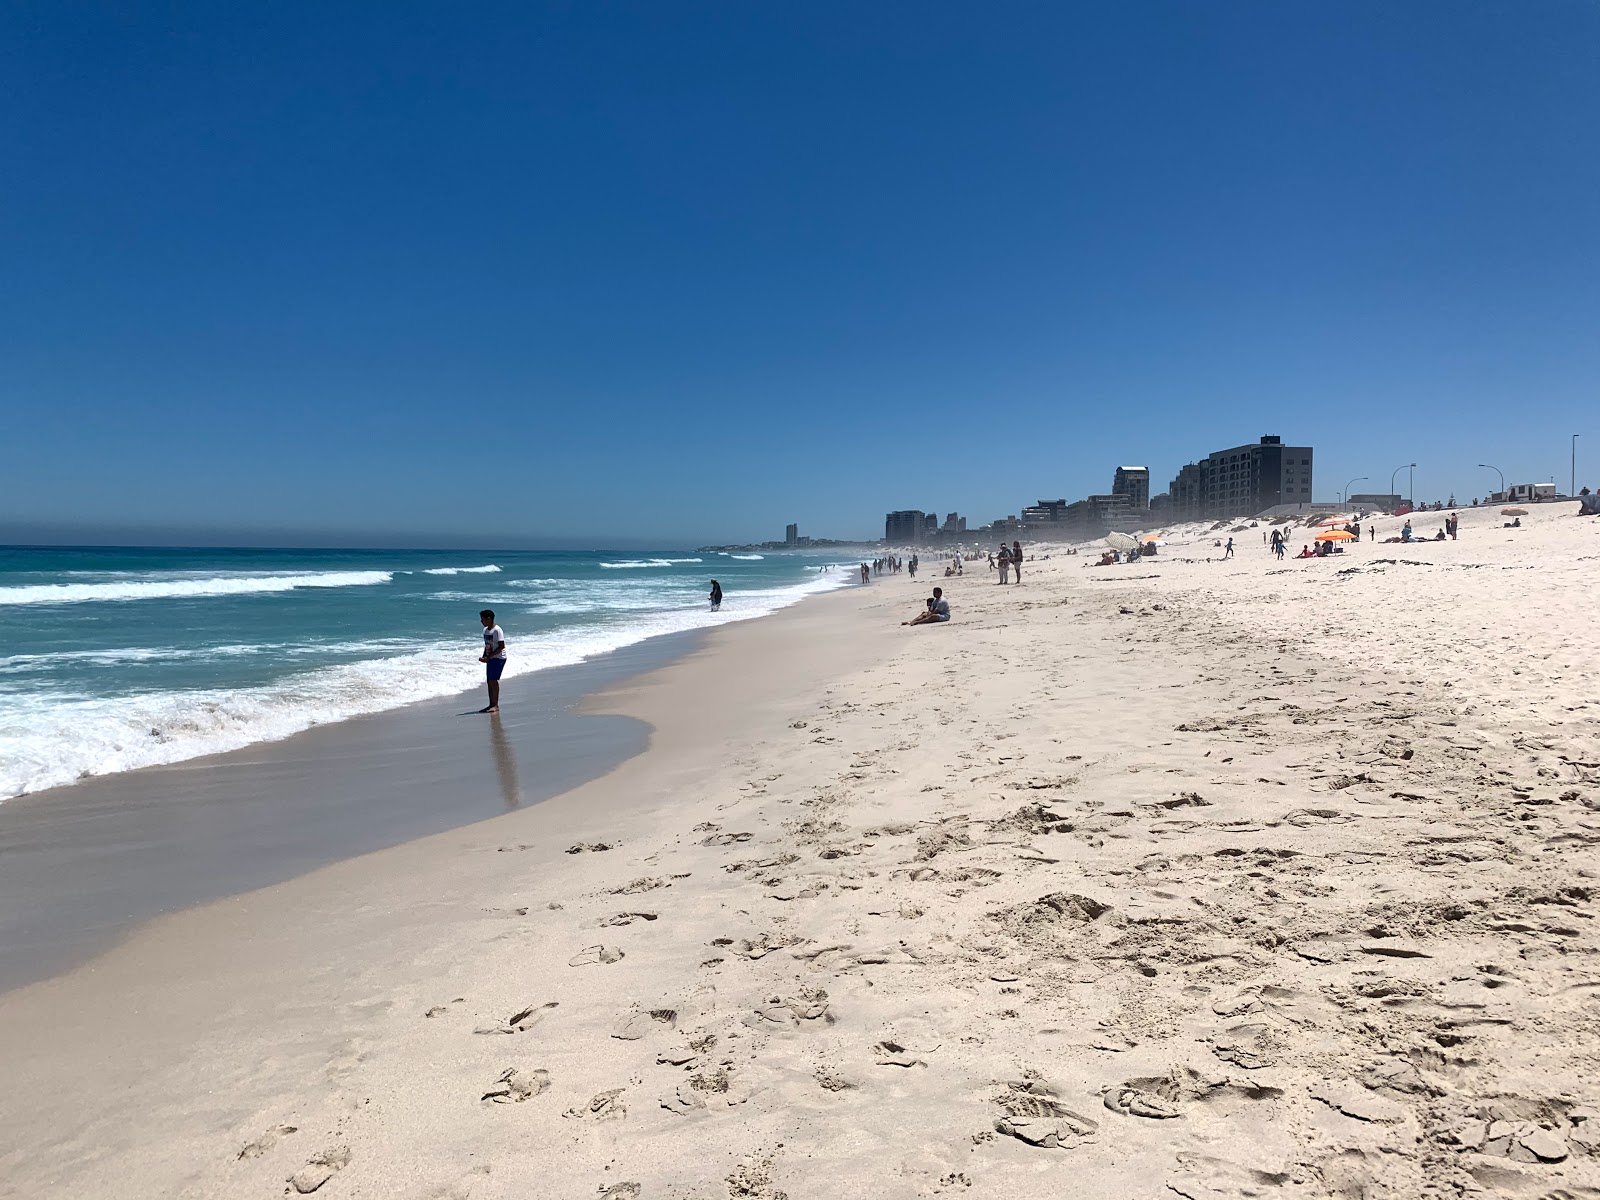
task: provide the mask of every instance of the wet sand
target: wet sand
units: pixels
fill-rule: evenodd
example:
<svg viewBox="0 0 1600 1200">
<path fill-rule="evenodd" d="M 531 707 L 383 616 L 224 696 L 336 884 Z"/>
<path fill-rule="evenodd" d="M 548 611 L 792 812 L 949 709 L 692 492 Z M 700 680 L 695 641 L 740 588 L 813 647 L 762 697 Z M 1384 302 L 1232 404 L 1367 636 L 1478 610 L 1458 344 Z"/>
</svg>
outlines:
<svg viewBox="0 0 1600 1200">
<path fill-rule="evenodd" d="M 481 690 L 308 730 L 290 738 L 175 764 L 100 778 L 0 802 L 0 991 L 46 977 L 83 960 L 150 917 L 287 880 L 321 866 L 537 803 L 604 774 L 648 744 L 648 726 L 625 716 L 577 714 L 583 696 L 692 652 L 700 636 L 669 634 L 581 664 L 519 677 L 506 685 L 505 704 L 498 717 L 480 716 Z"/>
</svg>

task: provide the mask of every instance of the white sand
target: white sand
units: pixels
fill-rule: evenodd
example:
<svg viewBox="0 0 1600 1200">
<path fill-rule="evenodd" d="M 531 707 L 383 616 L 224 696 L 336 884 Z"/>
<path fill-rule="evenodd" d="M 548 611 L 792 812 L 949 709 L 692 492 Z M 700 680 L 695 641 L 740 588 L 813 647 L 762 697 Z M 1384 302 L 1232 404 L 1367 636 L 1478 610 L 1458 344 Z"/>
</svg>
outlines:
<svg viewBox="0 0 1600 1200">
<path fill-rule="evenodd" d="M 658 729 L 650 752 L 564 798 L 154 923 L 80 971 L 0 997 L 0 1194 L 35 1197 L 265 1197 L 312 1188 L 327 1197 L 1147 1197 L 1600 1197 L 1600 737 L 1592 693 L 1600 656 L 1590 625 L 1600 530 L 1565 504 L 1537 509 L 1513 532 L 1489 512 L 1464 512 L 1459 543 L 1362 546 L 1336 559 L 1276 564 L 1253 529 L 1237 535 L 1238 560 L 1206 563 L 1210 539 L 1131 566 L 1092 570 L 1081 556 L 1027 564 L 1021 588 L 999 588 L 984 571 L 948 583 L 957 619 L 945 627 L 900 629 L 932 581 L 892 578 L 717 634 L 708 650 L 604 699 L 602 708 L 642 715 Z"/>
</svg>

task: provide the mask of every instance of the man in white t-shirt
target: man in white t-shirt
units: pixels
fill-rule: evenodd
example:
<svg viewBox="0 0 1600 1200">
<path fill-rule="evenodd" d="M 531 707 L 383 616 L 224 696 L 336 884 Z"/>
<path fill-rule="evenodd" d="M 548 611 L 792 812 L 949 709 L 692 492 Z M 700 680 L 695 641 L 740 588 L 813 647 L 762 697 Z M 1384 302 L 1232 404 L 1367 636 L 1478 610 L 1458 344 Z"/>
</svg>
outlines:
<svg viewBox="0 0 1600 1200">
<path fill-rule="evenodd" d="M 486 669 L 489 704 L 479 712 L 484 713 L 498 713 L 500 681 L 506 662 L 506 645 L 502 630 L 495 622 L 495 613 L 491 610 L 485 609 L 480 612 L 480 621 L 483 627 L 484 651 L 479 661 L 486 664 Z"/>
</svg>

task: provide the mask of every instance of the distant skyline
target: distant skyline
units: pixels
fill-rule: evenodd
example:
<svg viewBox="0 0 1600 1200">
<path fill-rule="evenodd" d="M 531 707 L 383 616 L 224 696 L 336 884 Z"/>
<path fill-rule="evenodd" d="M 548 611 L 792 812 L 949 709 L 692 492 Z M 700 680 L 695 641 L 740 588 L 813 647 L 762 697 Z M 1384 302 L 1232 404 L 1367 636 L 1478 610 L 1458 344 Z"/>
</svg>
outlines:
<svg viewBox="0 0 1600 1200">
<path fill-rule="evenodd" d="M 275 531 L 364 544 L 669 546 L 778 539 L 789 521 L 811 536 L 876 537 L 890 509 L 960 511 L 975 526 L 1042 499 L 1107 492 L 1116 465 L 1147 464 L 1158 493 L 1184 463 L 1270 433 L 1316 447 L 1316 500 L 1334 500 L 1349 478 L 1381 494 L 1396 466 L 1416 460 L 1417 499 L 1468 499 L 1506 482 L 1568 481 L 1570 433 L 1578 432 L 1578 484 L 1600 485 L 1600 432 L 1588 423 L 1600 390 L 1600 160 L 1600 7 L 1575 1 L 1192 5 L 728 3 L 260 6 L 15 4 L 0 12 L 7 187 L 0 189 L 0 542 L 27 540 L 26 531 L 186 531 L 243 544 Z"/>
</svg>

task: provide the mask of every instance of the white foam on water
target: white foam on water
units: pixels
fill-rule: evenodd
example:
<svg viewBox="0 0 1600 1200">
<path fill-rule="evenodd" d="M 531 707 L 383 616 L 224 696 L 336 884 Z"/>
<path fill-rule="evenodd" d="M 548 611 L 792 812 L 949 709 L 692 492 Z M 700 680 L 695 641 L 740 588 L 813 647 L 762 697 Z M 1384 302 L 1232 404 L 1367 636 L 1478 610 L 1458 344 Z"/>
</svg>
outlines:
<svg viewBox="0 0 1600 1200">
<path fill-rule="evenodd" d="M 484 668 L 476 659 L 482 648 L 474 637 L 458 642 L 427 644 L 398 651 L 396 640 L 357 644 L 385 656 L 304 671 L 267 685 L 225 689 L 196 689 L 88 699 L 38 693 L 0 694 L 0 798 L 66 785 L 88 777 L 177 762 L 291 736 L 311 727 L 481 688 Z M 507 630 L 510 653 L 504 678 L 511 679 L 553 667 L 570 665 L 653 637 L 759 617 L 846 582 L 844 575 L 814 577 L 793 586 L 731 593 L 718 614 L 701 604 L 651 612 L 616 612 L 614 617 L 519 640 L 514 624 Z M 291 648 L 309 656 L 326 651 L 320 645 Z M 507 703 L 516 703 L 516 689 L 508 689 Z"/>
<path fill-rule="evenodd" d="M 463 574 L 500 573 L 503 568 L 494 564 L 468 567 L 445 567 L 425 569 L 420 573 L 429 575 L 448 576 Z"/>
<path fill-rule="evenodd" d="M 394 576 L 388 571 L 330 571 L 291 575 L 264 575 L 238 574 L 197 578 L 130 579 L 92 583 L 23 585 L 0 587 L 0 605 L 62 604 L 230 595 L 290 591 L 299 588 L 333 588 L 389 584 Z"/>
<path fill-rule="evenodd" d="M 761 554 L 729 554 L 730 558 L 743 561 L 760 561 L 764 560 L 765 556 Z"/>
<path fill-rule="evenodd" d="M 602 562 L 598 564 L 602 569 L 643 569 L 667 567 L 680 564 L 690 564 L 703 562 L 702 558 L 693 557 L 689 558 L 654 558 L 646 560 L 626 560 L 614 563 Z"/>
</svg>

